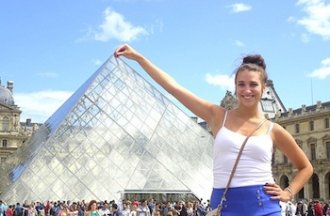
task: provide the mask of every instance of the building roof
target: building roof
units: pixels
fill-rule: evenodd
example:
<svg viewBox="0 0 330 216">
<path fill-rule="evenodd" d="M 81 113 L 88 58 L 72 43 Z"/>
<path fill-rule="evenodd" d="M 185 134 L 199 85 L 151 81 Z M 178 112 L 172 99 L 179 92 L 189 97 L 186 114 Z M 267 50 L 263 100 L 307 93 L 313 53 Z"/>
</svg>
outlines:
<svg viewBox="0 0 330 216">
<path fill-rule="evenodd" d="M 292 115 L 297 116 L 307 112 L 314 112 L 320 110 L 330 109 L 330 101 L 321 103 L 323 102 L 318 101 L 316 104 L 308 106 L 304 105 L 301 106 L 303 107 L 296 109 L 290 109 L 286 112 L 281 114 L 281 117 L 289 117 L 287 116 Z"/>
<path fill-rule="evenodd" d="M 0 102 L 6 105 L 12 106 L 15 105 L 13 96 L 11 91 L 7 88 L 1 85 L 0 86 Z"/>
</svg>

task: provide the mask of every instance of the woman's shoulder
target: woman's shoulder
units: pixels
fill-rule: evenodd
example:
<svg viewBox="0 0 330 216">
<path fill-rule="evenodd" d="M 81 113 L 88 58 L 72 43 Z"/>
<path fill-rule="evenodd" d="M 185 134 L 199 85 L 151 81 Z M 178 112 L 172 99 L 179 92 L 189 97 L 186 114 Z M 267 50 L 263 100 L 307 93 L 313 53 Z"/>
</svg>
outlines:
<svg viewBox="0 0 330 216">
<path fill-rule="evenodd" d="M 281 125 L 275 122 L 271 121 L 270 120 L 270 124 L 272 124 L 272 131 L 273 135 L 282 135 L 282 134 L 287 132 Z"/>
<path fill-rule="evenodd" d="M 273 128 L 271 132 L 273 140 L 276 142 L 274 143 L 278 143 L 278 144 L 290 142 L 294 140 L 293 136 L 283 127 L 279 124 L 277 123 L 273 123 Z"/>
<path fill-rule="evenodd" d="M 221 127 L 222 123 L 224 119 L 225 114 L 227 111 L 226 109 L 218 105 L 215 105 L 215 103 L 212 107 L 212 118 L 210 122 L 207 122 L 213 134 L 215 134 Z"/>
</svg>

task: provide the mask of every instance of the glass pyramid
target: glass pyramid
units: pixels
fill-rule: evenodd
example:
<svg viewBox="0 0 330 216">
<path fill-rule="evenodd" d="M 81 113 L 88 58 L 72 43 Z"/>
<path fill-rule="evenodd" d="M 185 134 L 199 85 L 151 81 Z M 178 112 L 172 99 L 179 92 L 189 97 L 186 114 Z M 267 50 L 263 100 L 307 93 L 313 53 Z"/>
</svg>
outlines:
<svg viewBox="0 0 330 216">
<path fill-rule="evenodd" d="M 0 198 L 8 203 L 24 202 L 22 200 L 88 200 L 92 199 L 101 200 L 120 199 L 125 191 L 155 191 L 163 194 L 168 191 L 187 192 L 193 193 L 197 198 L 209 199 L 212 187 L 212 145 L 213 139 L 208 132 L 201 127 L 144 79 L 128 65 L 120 59 L 111 57 L 56 111 L 34 135 L 29 143 L 17 151 L 15 155 L 8 159 L 6 167 L 2 167 L 0 183 L 3 191 Z"/>
</svg>

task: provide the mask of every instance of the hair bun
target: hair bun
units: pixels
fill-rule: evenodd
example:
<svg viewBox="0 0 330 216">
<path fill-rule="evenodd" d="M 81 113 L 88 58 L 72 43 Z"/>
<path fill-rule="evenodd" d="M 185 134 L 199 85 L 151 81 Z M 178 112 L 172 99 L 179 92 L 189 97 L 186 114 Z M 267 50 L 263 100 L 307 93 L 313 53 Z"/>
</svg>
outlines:
<svg viewBox="0 0 330 216">
<path fill-rule="evenodd" d="M 249 55 L 245 57 L 244 56 L 242 64 L 255 64 L 261 67 L 265 70 L 266 70 L 266 65 L 264 59 L 261 55 Z"/>
</svg>

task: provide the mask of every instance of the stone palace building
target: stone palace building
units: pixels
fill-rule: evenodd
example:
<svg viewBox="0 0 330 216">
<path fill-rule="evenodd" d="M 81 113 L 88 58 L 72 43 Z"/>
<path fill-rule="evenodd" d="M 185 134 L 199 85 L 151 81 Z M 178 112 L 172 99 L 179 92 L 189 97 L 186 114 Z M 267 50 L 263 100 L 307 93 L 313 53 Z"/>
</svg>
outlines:
<svg viewBox="0 0 330 216">
<path fill-rule="evenodd" d="M 19 107 L 15 104 L 13 96 L 13 81 L 8 81 L 6 87 L 2 85 L 0 80 L 0 165 L 13 153 L 25 143 L 36 129 L 38 128 L 40 124 L 32 123 L 30 118 L 24 122 L 20 122 L 20 117 L 21 111 Z"/>
<path fill-rule="evenodd" d="M 301 108 L 293 110 L 291 109 L 287 112 L 275 117 L 273 120 L 282 126 L 291 134 L 292 134 L 298 144 L 306 154 L 314 167 L 314 174 L 308 183 L 295 197 L 299 199 L 306 198 L 323 199 L 327 200 L 330 199 L 330 127 L 329 123 L 330 119 L 330 102 L 322 103 L 318 101 L 316 105 L 308 106 L 303 105 Z M 288 183 L 293 178 L 295 171 L 286 156 L 277 151 L 275 154 L 273 168 L 273 172 L 277 182 L 284 187 L 288 185 Z"/>
</svg>

